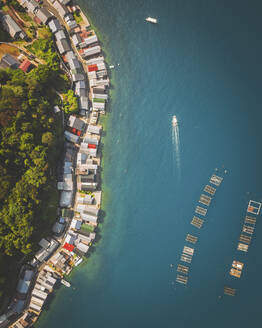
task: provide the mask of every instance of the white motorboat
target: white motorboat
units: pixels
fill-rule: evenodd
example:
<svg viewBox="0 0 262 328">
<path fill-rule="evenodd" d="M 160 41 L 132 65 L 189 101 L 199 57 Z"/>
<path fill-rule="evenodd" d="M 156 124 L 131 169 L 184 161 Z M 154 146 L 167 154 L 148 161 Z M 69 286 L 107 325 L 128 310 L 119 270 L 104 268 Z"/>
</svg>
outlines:
<svg viewBox="0 0 262 328">
<path fill-rule="evenodd" d="M 177 117 L 174 115 L 172 119 L 172 123 L 173 127 L 177 126 L 178 124 Z"/>
<path fill-rule="evenodd" d="M 67 281 L 63 279 L 61 279 L 61 283 L 67 287 L 71 287 L 71 284 Z"/>
<path fill-rule="evenodd" d="M 145 19 L 148 23 L 149 22 L 155 24 L 159 23 L 158 22 L 156 18 L 148 17 Z"/>
</svg>

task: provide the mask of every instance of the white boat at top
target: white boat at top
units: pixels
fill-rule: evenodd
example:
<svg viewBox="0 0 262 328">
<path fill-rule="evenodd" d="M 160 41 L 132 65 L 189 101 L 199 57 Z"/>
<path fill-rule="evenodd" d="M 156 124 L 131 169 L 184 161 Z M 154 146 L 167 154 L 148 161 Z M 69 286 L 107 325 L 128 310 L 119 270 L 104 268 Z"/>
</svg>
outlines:
<svg viewBox="0 0 262 328">
<path fill-rule="evenodd" d="M 67 287 L 71 287 L 71 284 L 67 281 L 63 279 L 61 279 L 61 283 Z"/>
<path fill-rule="evenodd" d="M 177 117 L 174 115 L 172 119 L 172 123 L 173 127 L 177 126 L 178 124 Z"/>
<path fill-rule="evenodd" d="M 148 23 L 149 22 L 155 24 L 159 23 L 158 22 L 156 18 L 148 17 L 145 19 Z"/>
<path fill-rule="evenodd" d="M 110 65 L 109 67 L 110 69 L 114 69 L 116 67 L 114 65 Z"/>
</svg>

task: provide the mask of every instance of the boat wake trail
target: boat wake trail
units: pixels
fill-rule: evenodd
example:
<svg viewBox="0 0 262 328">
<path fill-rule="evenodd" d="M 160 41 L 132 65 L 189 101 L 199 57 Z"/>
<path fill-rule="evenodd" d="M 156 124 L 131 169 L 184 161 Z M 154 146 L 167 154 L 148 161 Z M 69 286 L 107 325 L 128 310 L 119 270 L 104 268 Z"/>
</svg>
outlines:
<svg viewBox="0 0 262 328">
<path fill-rule="evenodd" d="M 178 175 L 179 179 L 181 175 L 181 164 L 180 147 L 180 140 L 179 131 L 179 127 L 177 124 L 176 126 L 172 125 L 172 136 L 173 154 L 173 161 L 175 162 Z"/>
</svg>

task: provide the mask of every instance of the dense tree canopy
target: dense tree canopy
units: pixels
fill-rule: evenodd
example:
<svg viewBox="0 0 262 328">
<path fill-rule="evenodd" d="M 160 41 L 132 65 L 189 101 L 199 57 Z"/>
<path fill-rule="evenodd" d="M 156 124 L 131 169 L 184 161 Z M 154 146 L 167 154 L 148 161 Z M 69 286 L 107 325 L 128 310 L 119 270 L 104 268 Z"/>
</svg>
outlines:
<svg viewBox="0 0 262 328">
<path fill-rule="evenodd" d="M 55 116 L 53 110 L 54 100 L 56 95 L 52 87 L 59 84 L 59 75 L 56 68 L 44 65 L 40 65 L 26 75 L 20 70 L 0 70 L 0 81 L 1 85 L 0 96 L 0 186 L 1 190 L 0 197 L 0 298 L 1 296 L 1 286 L 4 286 L 5 276 L 2 265 L 7 257 L 18 258 L 31 252 L 34 246 L 34 235 L 41 224 L 41 218 L 39 211 L 43 192 L 48 186 L 49 179 L 55 170 L 55 166 L 58 160 L 58 154 L 57 150 L 61 141 L 58 126 L 61 119 Z"/>
</svg>

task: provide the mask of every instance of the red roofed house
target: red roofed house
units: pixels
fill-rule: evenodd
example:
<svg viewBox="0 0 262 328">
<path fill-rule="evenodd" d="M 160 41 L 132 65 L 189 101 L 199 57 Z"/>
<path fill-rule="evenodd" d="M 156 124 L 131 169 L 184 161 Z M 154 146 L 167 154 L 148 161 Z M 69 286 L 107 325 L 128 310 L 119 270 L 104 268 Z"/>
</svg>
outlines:
<svg viewBox="0 0 262 328">
<path fill-rule="evenodd" d="M 20 65 L 19 68 L 25 72 L 25 73 L 30 71 L 33 67 L 33 65 L 29 60 L 25 59 Z"/>
<path fill-rule="evenodd" d="M 98 66 L 95 64 L 91 65 L 88 65 L 88 72 L 97 71 L 98 71 Z"/>
<path fill-rule="evenodd" d="M 75 246 L 68 243 L 65 243 L 63 247 L 65 249 L 71 252 L 72 251 L 74 250 Z"/>
</svg>

